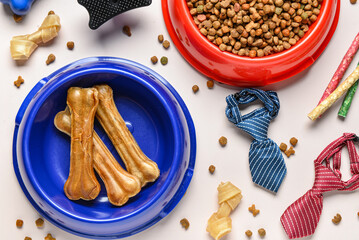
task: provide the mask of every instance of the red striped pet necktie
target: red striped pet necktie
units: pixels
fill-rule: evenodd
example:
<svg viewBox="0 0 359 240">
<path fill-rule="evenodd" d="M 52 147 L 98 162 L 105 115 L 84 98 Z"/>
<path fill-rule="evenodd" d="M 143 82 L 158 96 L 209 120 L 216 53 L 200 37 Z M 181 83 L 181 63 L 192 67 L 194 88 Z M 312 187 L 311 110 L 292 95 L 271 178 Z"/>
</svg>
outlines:
<svg viewBox="0 0 359 240">
<path fill-rule="evenodd" d="M 315 179 L 313 187 L 300 198 L 287 208 L 281 217 L 281 222 L 289 238 L 291 239 L 303 237 L 313 234 L 319 221 L 323 206 L 323 193 L 325 192 L 337 190 L 342 191 L 353 191 L 359 187 L 359 159 L 354 145 L 354 141 L 358 141 L 358 137 L 354 134 L 350 133 L 346 133 L 326 147 L 314 162 L 315 168 Z M 353 176 L 349 181 L 342 181 L 340 169 L 341 163 L 341 150 L 346 145 L 349 152 L 351 172 Z M 330 165 L 330 158 L 333 158 L 333 169 Z"/>
</svg>

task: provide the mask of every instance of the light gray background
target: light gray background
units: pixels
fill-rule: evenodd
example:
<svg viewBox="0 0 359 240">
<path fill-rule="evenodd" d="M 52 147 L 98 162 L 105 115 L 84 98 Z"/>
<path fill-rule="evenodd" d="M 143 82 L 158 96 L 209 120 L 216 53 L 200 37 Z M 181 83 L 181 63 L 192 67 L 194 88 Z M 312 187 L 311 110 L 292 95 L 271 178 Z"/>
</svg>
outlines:
<svg viewBox="0 0 359 240">
<path fill-rule="evenodd" d="M 240 205 L 231 216 L 233 220 L 233 230 L 226 240 L 245 239 L 244 231 L 251 229 L 254 233 L 252 239 L 258 239 L 257 229 L 264 227 L 267 231 L 266 239 L 274 240 L 287 239 L 279 219 L 286 207 L 302 195 L 312 186 L 314 178 L 313 161 L 325 146 L 345 132 L 358 132 L 359 108 L 359 95 L 355 98 L 351 109 L 345 122 L 337 118 L 338 103 L 333 106 L 320 121 L 313 123 L 306 116 L 316 104 L 357 32 L 359 28 L 359 20 L 358 16 L 359 4 L 351 5 L 348 0 L 343 0 L 338 27 L 330 43 L 319 59 L 307 70 L 285 82 L 268 87 L 277 91 L 281 102 L 281 109 L 279 115 L 269 127 L 269 136 L 277 142 L 288 142 L 291 136 L 296 136 L 299 140 L 295 155 L 289 159 L 285 157 L 288 173 L 277 195 L 265 191 L 253 185 L 248 168 L 248 151 L 251 140 L 226 119 L 224 113 L 226 96 L 239 90 L 218 84 L 210 91 L 206 86 L 206 78 L 194 70 L 181 56 L 173 44 L 167 52 L 157 41 L 157 35 L 162 33 L 167 40 L 169 37 L 163 21 L 160 0 L 154 0 L 150 7 L 134 10 L 117 17 L 95 31 L 88 29 L 88 12 L 74 0 L 38 0 L 22 23 L 18 24 L 14 22 L 9 12 L 0 3 L 0 69 L 1 79 L 0 110 L 0 151 L 1 155 L 0 180 L 0 225 L 1 239 L 22 239 L 26 236 L 31 236 L 34 240 L 43 238 L 50 231 L 57 240 L 75 240 L 80 238 L 60 230 L 47 222 L 44 229 L 36 229 L 34 222 L 39 216 L 27 200 L 17 182 L 12 165 L 12 139 L 15 115 L 22 101 L 37 81 L 64 65 L 81 58 L 92 56 L 107 55 L 131 59 L 150 67 L 167 79 L 178 91 L 188 106 L 196 126 L 198 150 L 194 176 L 186 195 L 174 210 L 163 220 L 153 227 L 128 239 L 136 240 L 143 239 L 151 240 L 164 239 L 178 240 L 189 239 L 210 240 L 209 235 L 205 231 L 208 218 L 217 208 L 217 185 L 222 181 L 231 181 L 241 189 L 244 197 Z M 307 239 L 357 239 L 359 234 L 359 220 L 357 214 L 359 210 L 359 192 L 326 195 L 324 201 L 324 210 L 314 237 Z M 49 10 L 54 10 L 61 18 L 62 28 L 57 39 L 51 45 L 37 49 L 25 66 L 17 66 L 10 56 L 9 43 L 12 36 L 33 32 L 41 23 Z M 160 57 L 164 55 L 169 58 L 169 63 L 166 67 L 159 64 L 153 66 L 149 59 L 154 55 Z M 346 150 L 343 156 L 343 172 L 345 180 L 350 177 Z M 253 202 L 262 212 L 255 218 L 248 212 L 248 208 Z M 25 82 L 19 90 L 12 84 L 19 74 L 23 76 Z M 344 219 L 337 227 L 330 221 L 336 213 L 340 213 Z M 188 218 L 191 224 L 187 231 L 181 228 L 179 221 L 184 217 Z M 129 38 L 121 32 L 124 24 L 131 26 L 133 35 Z M 57 58 L 53 64 L 46 66 L 45 61 L 49 53 L 54 53 Z M 223 135 L 228 138 L 228 145 L 224 148 L 219 147 L 218 138 Z M 20 231 L 14 226 L 17 218 L 24 219 L 25 225 Z M 72 40 L 76 45 L 73 51 L 66 50 L 66 42 Z M 208 167 L 211 163 L 217 167 L 213 177 L 208 172 Z M 346 75 L 353 70 L 359 59 L 357 54 Z M 201 88 L 197 94 L 193 94 L 191 88 L 195 83 Z"/>
</svg>

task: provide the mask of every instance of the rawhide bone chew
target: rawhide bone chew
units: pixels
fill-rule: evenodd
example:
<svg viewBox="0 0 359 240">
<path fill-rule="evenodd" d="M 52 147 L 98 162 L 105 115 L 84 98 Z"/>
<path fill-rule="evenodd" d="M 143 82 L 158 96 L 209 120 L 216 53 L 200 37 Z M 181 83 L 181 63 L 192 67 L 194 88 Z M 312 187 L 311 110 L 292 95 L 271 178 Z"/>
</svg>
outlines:
<svg viewBox="0 0 359 240">
<path fill-rule="evenodd" d="M 113 90 L 107 85 L 98 85 L 93 87 L 99 91 L 99 103 L 96 116 L 102 126 L 125 164 L 127 171 L 133 175 L 137 176 L 140 180 L 143 187 L 150 182 L 154 182 L 159 177 L 160 173 L 159 169 L 156 163 L 147 157 L 141 150 L 133 136 L 128 129 L 123 119 L 117 109 L 113 99 Z"/>
<path fill-rule="evenodd" d="M 219 207 L 218 211 L 211 216 L 208 221 L 207 225 L 207 229 L 206 229 L 215 240 L 218 240 L 227 234 L 231 232 L 232 226 L 232 221 L 229 216 L 232 211 L 238 206 L 242 198 L 241 190 L 239 189 L 230 182 L 222 183 L 217 187 L 218 193 L 218 199 Z"/>
<path fill-rule="evenodd" d="M 11 55 L 14 60 L 27 60 L 38 46 L 48 42 L 56 37 L 61 27 L 60 20 L 59 16 L 51 12 L 50 12 L 46 17 L 41 25 L 37 31 L 31 34 L 24 35 L 18 36 L 13 37 L 10 43 L 10 49 Z"/>
<path fill-rule="evenodd" d="M 355 84 L 356 80 L 357 82 L 359 78 L 359 66 L 353 71 L 355 72 L 351 73 L 349 77 L 337 87 L 334 91 L 311 112 L 307 115 L 311 120 L 315 120 L 320 116 L 338 100 L 351 86 Z"/>
<path fill-rule="evenodd" d="M 121 166 L 116 160 L 103 142 L 95 131 L 93 133 L 93 159 L 94 167 L 96 171 L 104 182 L 106 189 L 108 198 L 111 204 L 118 206 L 122 206 L 132 197 L 136 195 L 140 192 L 141 188 L 141 184 L 138 178 L 125 171 Z M 70 135 L 71 131 L 71 119 L 70 112 L 67 107 L 65 110 L 58 113 L 55 117 L 54 123 L 58 130 L 65 133 L 65 134 Z"/>
<path fill-rule="evenodd" d="M 77 200 L 81 199 L 86 200 L 92 200 L 96 198 L 100 191 L 100 185 L 94 173 L 93 166 L 93 135 L 94 119 L 99 100 L 98 99 L 98 93 L 96 89 L 92 88 L 85 88 L 71 87 L 68 91 L 67 98 L 67 102 L 71 115 L 71 142 L 70 165 L 70 170 L 68 178 L 64 186 L 64 191 L 67 197 L 71 200 Z"/>
</svg>

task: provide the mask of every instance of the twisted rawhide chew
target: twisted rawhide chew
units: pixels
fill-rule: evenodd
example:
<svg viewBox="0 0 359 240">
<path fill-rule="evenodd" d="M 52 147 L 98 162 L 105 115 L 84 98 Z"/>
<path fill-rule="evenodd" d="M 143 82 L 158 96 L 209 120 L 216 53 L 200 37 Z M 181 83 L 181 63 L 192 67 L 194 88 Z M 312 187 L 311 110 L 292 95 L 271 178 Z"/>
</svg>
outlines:
<svg viewBox="0 0 359 240">
<path fill-rule="evenodd" d="M 87 200 L 92 200 L 96 198 L 100 191 L 100 185 L 94 173 L 93 166 L 93 135 L 94 119 L 99 100 L 98 99 L 98 93 L 96 89 L 92 88 L 83 88 L 73 87 L 68 90 L 67 103 L 71 116 L 71 141 L 70 164 L 70 170 L 68 178 L 64 186 L 64 191 L 67 197 L 71 200 L 76 200 L 80 199 Z"/>
<path fill-rule="evenodd" d="M 47 15 L 42 24 L 37 31 L 31 34 L 24 35 L 18 36 L 13 37 L 10 43 L 10 49 L 11 55 L 14 60 L 27 60 L 38 46 L 38 45 L 46 43 L 53 39 L 57 36 L 60 29 L 61 28 L 59 16 L 53 13 L 54 12 L 49 12 L 48 17 Z"/>
<path fill-rule="evenodd" d="M 112 155 L 106 146 L 95 131 L 93 133 L 93 145 L 94 143 L 93 154 L 94 168 L 104 182 L 106 188 L 107 194 L 109 200 L 113 205 L 120 206 L 124 205 L 130 198 L 136 195 L 140 192 L 141 188 L 141 184 L 138 178 L 125 171 Z M 71 118 L 70 113 L 68 107 L 65 110 L 58 113 L 55 117 L 54 123 L 58 130 L 65 133 L 65 134 L 70 135 L 71 127 Z"/>
<path fill-rule="evenodd" d="M 218 240 L 227 234 L 231 232 L 232 226 L 232 221 L 229 216 L 232 211 L 238 206 L 242 198 L 241 190 L 239 189 L 230 182 L 222 183 L 217 187 L 218 193 L 218 198 L 219 208 L 217 212 L 213 214 L 208 221 L 207 225 L 207 229 L 206 229 L 215 240 Z"/>
<path fill-rule="evenodd" d="M 125 123 L 117 109 L 113 99 L 113 90 L 107 85 L 98 85 L 93 87 L 99 91 L 99 103 L 95 118 L 97 118 L 115 147 L 121 158 L 125 164 L 127 171 L 133 175 L 137 176 L 140 180 L 143 187 L 149 182 L 154 182 L 159 177 L 160 173 L 159 169 L 156 163 L 147 157 L 142 151 L 135 140 L 133 136 L 128 129 Z"/>
</svg>

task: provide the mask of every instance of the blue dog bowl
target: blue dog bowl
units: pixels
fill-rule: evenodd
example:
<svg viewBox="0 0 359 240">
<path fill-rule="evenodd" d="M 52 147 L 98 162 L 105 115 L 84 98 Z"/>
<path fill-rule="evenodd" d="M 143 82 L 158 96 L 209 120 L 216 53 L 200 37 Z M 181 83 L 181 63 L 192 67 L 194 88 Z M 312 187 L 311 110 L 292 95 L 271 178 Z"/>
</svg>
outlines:
<svg viewBox="0 0 359 240">
<path fill-rule="evenodd" d="M 0 0 L 0 2 L 3 2 L 4 4 L 8 4 L 13 12 L 18 15 L 24 15 L 28 13 L 34 0 Z"/>
<path fill-rule="evenodd" d="M 129 236 L 144 230 L 162 219 L 175 207 L 185 193 L 192 177 L 195 163 L 196 147 L 195 129 L 190 115 L 182 99 L 169 83 L 158 74 L 146 67 L 128 60 L 108 57 L 94 57 L 80 60 L 64 67 L 38 82 L 25 99 L 20 108 L 16 117 L 13 144 L 13 161 L 15 172 L 21 187 L 30 202 L 41 215 L 55 225 L 69 232 L 80 236 L 97 239 L 104 238 L 119 238 Z M 122 207 L 115 207 L 109 203 L 104 185 L 98 197 L 92 201 L 72 201 L 66 198 L 63 189 L 69 170 L 70 146 L 70 138 L 56 129 L 53 123 L 55 115 L 66 108 L 66 97 L 68 88 L 73 86 L 88 87 L 103 83 L 107 84 L 113 88 L 115 102 L 120 112 L 144 153 L 158 164 L 161 174 L 157 181 L 143 188 L 141 192 Z M 121 160 L 103 130 L 96 122 L 95 129 L 117 159 Z"/>
</svg>

